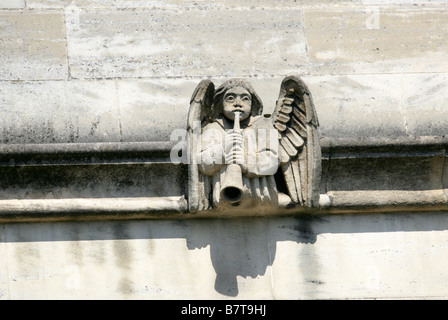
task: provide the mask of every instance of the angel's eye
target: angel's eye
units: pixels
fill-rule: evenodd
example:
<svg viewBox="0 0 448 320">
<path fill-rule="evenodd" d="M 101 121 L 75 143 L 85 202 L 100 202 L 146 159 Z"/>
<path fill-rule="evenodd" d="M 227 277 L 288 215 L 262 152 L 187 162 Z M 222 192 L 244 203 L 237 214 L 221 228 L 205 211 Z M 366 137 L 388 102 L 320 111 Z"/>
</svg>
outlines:
<svg viewBox="0 0 448 320">
<path fill-rule="evenodd" d="M 250 97 L 246 96 L 245 96 L 241 99 L 244 101 L 250 101 L 251 100 Z"/>
<path fill-rule="evenodd" d="M 230 96 L 232 95 L 228 96 L 227 96 L 225 100 L 228 101 L 233 101 L 235 99 L 234 96 Z"/>
</svg>

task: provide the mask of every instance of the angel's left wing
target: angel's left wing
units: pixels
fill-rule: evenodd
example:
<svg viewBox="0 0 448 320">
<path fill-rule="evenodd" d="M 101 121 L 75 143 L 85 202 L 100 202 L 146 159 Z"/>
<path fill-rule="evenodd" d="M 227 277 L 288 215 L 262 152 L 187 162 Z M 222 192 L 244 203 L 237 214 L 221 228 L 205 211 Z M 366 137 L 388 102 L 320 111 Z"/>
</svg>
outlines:
<svg viewBox="0 0 448 320">
<path fill-rule="evenodd" d="M 191 97 L 187 123 L 189 159 L 188 180 L 188 205 L 190 213 L 200 210 L 207 209 L 205 194 L 206 184 L 203 180 L 205 179 L 199 172 L 195 157 L 200 153 L 198 141 L 202 126 L 209 118 L 212 112 L 211 107 L 212 106 L 215 89 L 213 82 L 209 80 L 202 80 L 197 86 Z"/>
<path fill-rule="evenodd" d="M 319 125 L 317 115 L 311 94 L 305 83 L 299 78 L 295 76 L 288 76 L 282 82 L 279 97 L 273 115 L 273 125 L 278 130 L 279 142 L 279 153 L 281 160 L 281 167 L 289 195 L 293 203 L 310 207 L 314 207 L 318 206 L 319 198 L 319 189 L 321 173 L 321 150 L 319 140 Z"/>
</svg>

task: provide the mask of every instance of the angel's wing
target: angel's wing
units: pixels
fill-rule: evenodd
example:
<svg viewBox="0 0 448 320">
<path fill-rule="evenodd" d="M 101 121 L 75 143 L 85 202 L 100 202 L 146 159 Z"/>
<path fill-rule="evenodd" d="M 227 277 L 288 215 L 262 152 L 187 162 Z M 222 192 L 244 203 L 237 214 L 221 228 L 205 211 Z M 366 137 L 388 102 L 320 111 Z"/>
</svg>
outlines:
<svg viewBox="0 0 448 320">
<path fill-rule="evenodd" d="M 189 159 L 188 180 L 188 203 L 190 212 L 194 212 L 198 210 L 202 210 L 208 208 L 208 203 L 206 195 L 208 183 L 203 179 L 208 179 L 199 173 L 198 166 L 195 157 L 200 153 L 198 140 L 201 133 L 201 127 L 210 118 L 211 110 L 215 88 L 213 82 L 209 80 L 202 80 L 197 86 L 190 100 L 190 105 L 187 122 Z"/>
<path fill-rule="evenodd" d="M 318 205 L 319 197 L 319 188 L 321 172 L 321 151 L 319 141 L 318 120 L 310 91 L 303 81 L 299 78 L 295 76 L 287 76 L 282 82 L 279 97 L 273 115 L 273 125 L 278 130 L 279 136 L 279 153 L 281 160 L 281 167 L 285 180 L 289 195 L 294 203 L 310 207 L 314 207 Z"/>
</svg>

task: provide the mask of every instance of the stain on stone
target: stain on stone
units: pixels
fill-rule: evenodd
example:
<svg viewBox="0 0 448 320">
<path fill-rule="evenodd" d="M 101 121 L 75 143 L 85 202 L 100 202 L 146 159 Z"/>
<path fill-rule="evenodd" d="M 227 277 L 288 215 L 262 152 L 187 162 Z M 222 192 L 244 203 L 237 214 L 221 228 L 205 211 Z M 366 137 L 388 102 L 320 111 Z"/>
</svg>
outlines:
<svg viewBox="0 0 448 320">
<path fill-rule="evenodd" d="M 79 265 L 82 264 L 83 258 L 83 249 L 82 242 L 79 241 L 82 239 L 81 230 L 82 230 L 80 224 L 76 222 L 70 225 L 71 229 L 66 231 L 69 232 L 71 241 L 69 242 L 70 244 L 70 250 L 69 250 L 71 257 L 72 255 L 73 262 Z"/>
<path fill-rule="evenodd" d="M 114 240 L 113 243 L 113 250 L 115 261 L 117 266 L 123 269 L 129 270 L 131 268 L 132 250 L 127 241 L 129 237 L 126 226 L 127 225 L 118 223 L 113 225 Z"/>
<path fill-rule="evenodd" d="M 319 280 L 315 280 L 311 279 L 313 280 L 306 280 L 307 283 L 313 283 L 311 284 L 321 285 L 326 283 L 324 282 Z"/>
<path fill-rule="evenodd" d="M 33 265 L 39 261 L 40 261 L 41 255 L 40 248 L 38 244 L 32 243 L 21 243 L 21 245 L 20 246 L 12 247 L 14 251 L 13 250 L 13 255 L 16 261 L 18 262 L 17 265 L 23 266 L 24 270 L 28 270 L 26 269 L 31 265 Z"/>
<path fill-rule="evenodd" d="M 101 120 L 101 116 L 96 116 L 94 120 L 91 125 L 90 132 L 90 136 L 93 136 L 94 135 L 96 130 L 97 130 L 98 126 L 99 125 Z"/>
<path fill-rule="evenodd" d="M 124 277 L 119 281 L 117 289 L 118 292 L 124 294 L 129 294 L 133 292 L 134 291 L 133 282 L 128 279 Z"/>
<path fill-rule="evenodd" d="M 13 199 L 17 198 L 26 199 L 32 198 L 37 199 L 44 199 L 51 197 L 56 199 L 67 198 L 89 198 L 122 197 L 174 196 L 182 195 L 182 168 L 175 168 L 163 165 L 149 166 L 138 164 L 121 167 L 112 165 L 66 166 L 62 164 L 53 166 L 13 166 L 3 167 L 0 171 L 0 199 Z M 21 158 L 11 159 L 5 157 L 2 161 L 11 164 L 13 160 L 17 162 L 36 161 Z M 162 185 L 148 184 L 148 181 L 158 180 L 162 175 L 166 182 Z M 46 158 L 35 160 L 45 162 Z"/>
<path fill-rule="evenodd" d="M 79 126 L 79 118 L 77 115 L 75 118 L 75 123 L 73 123 L 72 119 L 70 119 L 65 123 L 66 131 L 67 133 L 68 131 L 68 137 L 67 142 L 72 143 L 76 142 L 79 138 L 80 137 Z"/>
<path fill-rule="evenodd" d="M 319 218 L 303 216 L 294 219 L 294 223 L 280 226 L 277 228 L 289 230 L 288 234 L 294 237 L 294 240 L 300 243 L 315 243 L 316 241 L 317 235 L 312 228 L 313 222 Z"/>
<path fill-rule="evenodd" d="M 45 127 L 44 128 L 45 132 L 42 143 L 43 142 L 54 142 L 56 141 L 54 131 L 54 127 L 53 122 L 52 120 L 48 120 Z"/>
</svg>

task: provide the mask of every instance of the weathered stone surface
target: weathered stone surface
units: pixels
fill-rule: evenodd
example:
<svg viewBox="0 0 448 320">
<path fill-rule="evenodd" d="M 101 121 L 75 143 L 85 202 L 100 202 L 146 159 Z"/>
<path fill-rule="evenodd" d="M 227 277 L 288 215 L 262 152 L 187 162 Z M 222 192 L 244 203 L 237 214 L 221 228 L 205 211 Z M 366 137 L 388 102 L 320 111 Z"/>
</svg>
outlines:
<svg viewBox="0 0 448 320">
<path fill-rule="evenodd" d="M 1 143 L 33 143 L 96 142 L 169 141 L 172 131 L 176 129 L 186 129 L 185 118 L 187 114 L 191 93 L 198 81 L 169 79 L 171 80 L 134 80 L 70 81 L 0 82 L 0 100 L 2 104 L 1 113 L 0 139 Z"/>
<path fill-rule="evenodd" d="M 448 121 L 445 116 L 443 101 L 448 94 L 448 90 L 444 84 L 447 74 L 417 74 L 395 75 L 384 74 L 374 75 L 339 75 L 317 76 L 306 75 L 302 77 L 312 93 L 319 119 L 322 137 L 343 138 L 402 137 L 423 135 L 428 136 L 445 135 Z M 185 128 L 185 118 L 187 114 L 190 94 L 200 80 L 188 79 L 175 79 L 157 80 L 144 79 L 118 81 L 119 94 L 121 103 L 123 139 L 130 142 L 132 138 L 138 141 L 153 140 L 158 137 L 163 140 L 168 140 L 172 129 Z M 250 80 L 263 102 L 265 115 L 273 112 L 280 87 L 281 77 L 271 78 L 251 78 Z M 164 112 L 170 106 L 176 110 L 167 117 Z M 219 85 L 225 79 L 214 77 L 210 80 Z"/>
<path fill-rule="evenodd" d="M 181 130 L 186 130 L 186 117 L 188 112 L 189 100 L 197 81 L 193 80 L 174 79 L 140 80 L 123 80 L 117 82 L 117 87 L 120 106 L 120 118 L 122 137 L 122 141 L 169 141 L 173 131 L 178 129 Z"/>
<path fill-rule="evenodd" d="M 11 298 L 27 299 L 39 292 L 45 292 L 45 299 L 74 297 L 92 299 L 99 297 L 116 299 L 137 297 L 141 299 L 187 299 L 235 296 L 239 294 L 243 297 L 254 296 L 258 298 L 271 297 L 269 277 L 254 278 L 261 272 L 260 276 L 264 275 L 268 256 L 267 252 L 260 253 L 266 242 L 266 233 L 256 232 L 263 238 L 251 237 L 237 256 L 245 258 L 239 262 L 230 245 L 242 237 L 241 231 L 266 229 L 263 222 L 257 222 L 249 228 L 247 224 L 224 223 L 217 221 L 212 224 L 153 221 L 149 223 L 139 223 L 125 222 L 120 225 L 112 223 L 63 225 L 56 224 L 50 233 L 46 224 L 35 225 L 34 232 L 24 226 L 15 235 L 12 229 L 8 230 L 7 242 L 10 265 L 9 283 L 11 291 Z M 211 231 L 216 232 L 221 226 L 226 228 L 222 246 L 211 235 Z M 237 276 L 251 277 L 251 279 L 243 280 L 242 289 L 238 290 Z M 223 258 L 227 258 L 221 266 L 233 269 L 214 270 Z M 38 282 L 41 290 L 32 289 Z M 256 263 L 260 260 L 264 263 L 258 268 Z M 218 280 L 216 272 L 223 272 Z M 256 261 L 247 261 L 248 256 Z M 249 288 L 245 289 L 245 282 Z"/>
<path fill-rule="evenodd" d="M 442 72 L 448 71 L 448 13 L 444 8 L 436 9 L 384 8 L 376 7 L 356 8 L 337 9 L 316 9 L 304 10 L 307 45 L 307 50 L 312 73 L 328 74 L 365 73 Z"/>
<path fill-rule="evenodd" d="M 2 121 L 0 135 L 1 143 L 44 143 L 120 141 L 120 120 L 116 94 L 115 81 L 76 81 L 48 81 L 34 82 L 0 82 L 0 100 L 2 104 L 0 111 Z"/>
<path fill-rule="evenodd" d="M 97 81 L 93 80 L 8 82 L 4 81 L 0 82 L 0 100 L 3 106 L 0 110 L 1 118 L 0 141 L 4 143 L 53 143 L 76 142 L 96 142 L 169 141 L 172 131 L 178 129 L 185 129 L 190 97 L 199 80 L 191 79 L 130 79 L 128 80 L 107 80 Z M 278 94 L 280 79 L 278 80 L 256 80 L 256 88 L 265 102 L 266 113 L 272 112 Z M 219 78 L 214 80 L 218 83 L 224 80 Z"/>
<path fill-rule="evenodd" d="M 166 1 L 154 0 L 116 0 L 112 1 L 108 0 L 27 0 L 27 5 L 32 8 L 61 8 L 69 6 L 86 7 L 100 7 L 133 8 L 145 8 L 159 7 L 168 8 L 191 7 L 214 8 L 246 8 L 259 7 L 263 8 L 282 7 L 296 7 L 306 5 L 324 5 L 328 4 L 328 0 L 284 0 L 280 1 L 270 0 L 241 0 L 236 3 L 229 4 L 228 1 L 222 0 L 215 1 L 197 0 L 170 0 Z M 334 5 L 355 4 L 359 3 L 359 0 L 334 0 L 330 3 Z"/>
<path fill-rule="evenodd" d="M 326 193 L 330 198 L 332 208 L 337 212 L 353 212 L 368 208 L 375 211 L 380 210 L 389 212 L 400 210 L 416 210 L 415 208 L 431 207 L 441 209 L 446 207 L 447 199 L 445 192 L 446 177 L 444 177 L 445 151 L 441 150 L 434 150 L 432 156 L 424 156 L 417 153 L 399 158 L 390 154 L 378 152 L 366 153 L 330 154 L 330 161 L 324 163 L 324 173 L 321 188 L 321 193 Z M 397 151 L 396 155 L 405 155 L 407 151 Z"/>
<path fill-rule="evenodd" d="M 108 9 L 96 10 L 67 10 L 67 34 L 71 76 L 75 78 L 146 77 L 215 76 L 242 76 L 264 74 L 287 74 L 301 70 L 306 60 L 306 51 L 302 16 L 300 10 L 254 9 L 249 11 L 236 9 L 218 10 L 180 9 L 176 10 L 160 9 L 156 8 L 151 10 L 140 9 L 130 10 L 112 10 Z"/>
<path fill-rule="evenodd" d="M 407 135 L 405 124 L 405 111 L 403 103 L 401 77 L 393 75 L 346 75 L 342 76 L 305 76 L 304 80 L 308 83 L 314 99 L 321 126 L 322 136 L 338 138 L 347 137 L 361 137 L 382 136 L 393 137 Z"/>
<path fill-rule="evenodd" d="M 3 0 L 0 4 L 0 9 L 11 9 L 24 8 L 25 6 L 25 0 Z"/>
<path fill-rule="evenodd" d="M 64 15 L 59 12 L 46 12 L 24 11 L 11 10 L 13 11 L 0 11 L 0 50 L 2 53 L 0 67 L 0 80 L 36 80 L 67 79 L 68 73 L 66 39 L 64 20 Z"/>
<path fill-rule="evenodd" d="M 419 158 L 407 157 L 400 158 L 394 157 L 380 157 L 377 158 L 353 159 L 332 159 L 331 167 L 328 173 L 329 177 L 327 189 L 333 191 L 380 190 L 399 190 L 403 191 L 422 190 L 442 190 L 442 169 L 444 158 L 440 156 L 438 157 L 423 157 Z"/>
<path fill-rule="evenodd" d="M 361 3 L 365 5 L 443 5 L 447 3 L 447 0 L 361 0 Z"/>
<path fill-rule="evenodd" d="M 0 81 L 1 120 L 0 141 L 4 143 L 104 142 L 169 141 L 173 130 L 185 128 L 190 96 L 200 79 L 124 79 L 98 81 L 90 80 L 19 82 Z M 375 137 L 392 138 L 412 136 L 445 136 L 448 120 L 443 103 L 448 95 L 448 87 L 444 85 L 448 75 L 443 73 L 429 74 L 384 75 L 347 75 L 303 76 L 312 93 L 319 120 L 322 137 L 339 138 L 370 138 Z M 265 115 L 272 113 L 278 96 L 282 77 L 267 78 L 250 78 L 251 83 L 263 102 Z M 212 81 L 220 85 L 225 79 L 213 76 Z"/>
<path fill-rule="evenodd" d="M 3 299 L 199 299 L 333 299 L 356 298 L 446 298 L 446 284 L 448 280 L 446 253 L 448 238 L 446 229 L 447 216 L 439 213 L 418 214 L 363 215 L 257 219 L 159 221 L 81 222 L 64 223 L 14 224 L 2 225 L 3 236 L 0 248 L 6 248 L 1 263 L 7 264 L 8 276 L 0 280 L 0 292 L 9 291 Z"/>
<path fill-rule="evenodd" d="M 290 232 L 290 236 L 277 244 L 277 252 L 272 269 L 273 287 L 278 299 L 289 299 L 356 298 L 361 296 L 365 298 L 390 298 L 394 299 L 407 298 L 416 299 L 428 297 L 439 298 L 446 296 L 446 283 L 448 275 L 445 270 L 448 261 L 443 257 L 448 235 L 443 226 L 438 224 L 446 220 L 446 216 L 437 214 L 419 215 L 393 215 L 341 216 L 330 216 L 319 219 L 298 219 L 284 223 L 277 221 L 271 225 L 270 239 L 286 237 L 285 229 Z"/>
<path fill-rule="evenodd" d="M 448 75 L 441 73 L 434 74 L 402 75 L 403 87 L 403 92 L 405 101 L 406 115 L 406 126 L 409 134 L 415 136 L 434 135 L 447 136 L 448 132 L 447 126 L 448 120 L 447 104 L 448 98 Z"/>
<path fill-rule="evenodd" d="M 183 172 L 181 166 L 165 165 L 133 164 L 135 165 L 95 165 L 75 167 L 62 165 L 58 166 L 24 167 L 15 167 L 3 168 L 0 172 L 1 179 L 0 186 L 0 199 L 68 199 L 79 198 L 83 199 L 114 198 L 119 198 L 134 197 L 132 198 L 183 196 L 185 186 Z M 147 183 L 151 181 L 158 183 Z"/>
</svg>

